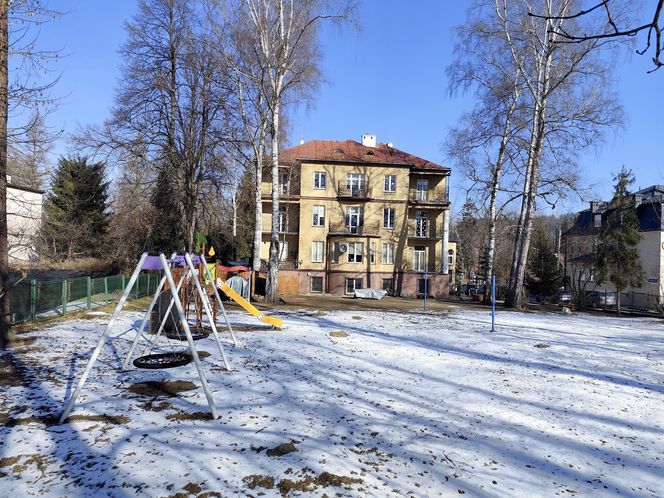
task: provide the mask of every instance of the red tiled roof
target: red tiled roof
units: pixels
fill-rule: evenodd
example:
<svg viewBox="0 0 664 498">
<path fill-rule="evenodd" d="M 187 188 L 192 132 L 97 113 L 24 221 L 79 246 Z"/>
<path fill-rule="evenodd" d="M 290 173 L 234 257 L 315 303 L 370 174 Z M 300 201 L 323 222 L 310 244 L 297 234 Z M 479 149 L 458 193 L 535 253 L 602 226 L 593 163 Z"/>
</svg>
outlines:
<svg viewBox="0 0 664 498">
<path fill-rule="evenodd" d="M 434 163 L 384 144 L 379 144 L 375 147 L 369 147 L 353 140 L 339 141 L 315 140 L 280 151 L 280 162 L 291 162 L 295 160 L 310 160 L 336 162 L 357 162 L 382 164 L 405 165 L 416 168 L 431 169 L 445 171 L 450 171 L 447 167 Z"/>
</svg>

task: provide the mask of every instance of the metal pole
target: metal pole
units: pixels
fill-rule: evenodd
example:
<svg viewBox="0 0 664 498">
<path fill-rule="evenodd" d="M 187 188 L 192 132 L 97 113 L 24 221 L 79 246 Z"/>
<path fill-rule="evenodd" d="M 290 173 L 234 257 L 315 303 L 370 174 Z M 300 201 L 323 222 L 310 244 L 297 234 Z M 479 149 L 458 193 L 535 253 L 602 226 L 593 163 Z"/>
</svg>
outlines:
<svg viewBox="0 0 664 498">
<path fill-rule="evenodd" d="M 165 256 L 162 252 L 159 257 L 166 275 L 171 293 L 173 299 L 186 335 L 190 350 L 190 352 L 195 364 L 213 419 L 218 417 L 216 408 L 202 367 L 198 353 L 195 347 L 186 316 L 178 295 L 174 281 Z"/>
<path fill-rule="evenodd" d="M 31 290 L 30 313 L 30 317 L 31 321 L 36 321 L 36 312 L 37 290 L 37 284 L 36 279 L 31 279 Z"/>
<path fill-rule="evenodd" d="M 211 328 L 214 335 L 224 363 L 227 371 L 231 371 L 232 369 L 226 355 L 218 333 L 216 327 L 213 314 L 209 305 L 209 300 L 207 294 L 204 293 L 190 255 L 189 253 L 185 253 L 185 259 L 194 277 L 193 279 L 201 300 L 202 305 L 210 323 Z M 205 261 L 202 258 L 202 265 L 207 270 L 206 272 L 209 276 L 209 270 Z"/>
<path fill-rule="evenodd" d="M 491 332 L 495 332 L 495 314 L 496 292 L 496 279 L 495 275 L 496 274 L 492 275 L 491 285 L 492 309 L 492 325 Z"/>
<path fill-rule="evenodd" d="M 424 309 L 426 312 L 427 306 L 427 293 L 428 289 L 427 287 L 428 281 L 427 282 L 428 273 L 428 267 L 429 266 L 425 265 L 424 282 Z"/>
<path fill-rule="evenodd" d="M 88 276 L 87 279 L 86 283 L 87 291 L 87 299 L 86 306 L 88 310 L 91 310 L 92 306 L 92 280 L 90 276 Z"/>
<path fill-rule="evenodd" d="M 123 307 L 148 255 L 147 253 L 143 253 L 130 279 L 129 283 L 125 289 L 104 331 L 101 336 L 93 353 L 74 391 L 70 397 L 60 418 L 59 423 L 63 423 L 67 418 L 75 402 L 78 397 L 83 386 L 86 381 L 89 374 L 100 353 L 103 346 Z"/>
<path fill-rule="evenodd" d="M 63 317 L 66 313 L 67 311 L 67 302 L 68 296 L 67 297 L 68 286 L 68 282 L 66 278 L 62 283 L 62 313 Z"/>
<path fill-rule="evenodd" d="M 227 316 L 224 306 L 219 294 L 215 281 L 211 280 L 214 293 L 221 310 L 227 326 L 231 335 L 234 345 L 237 346 L 237 340 Z M 211 275 L 208 269 L 206 261 L 204 255 L 201 254 L 201 260 L 203 264 L 207 274 L 208 278 L 211 279 Z"/>
<path fill-rule="evenodd" d="M 104 279 L 104 293 L 105 305 L 107 305 L 109 304 L 108 293 L 108 277 L 105 276 Z"/>
</svg>

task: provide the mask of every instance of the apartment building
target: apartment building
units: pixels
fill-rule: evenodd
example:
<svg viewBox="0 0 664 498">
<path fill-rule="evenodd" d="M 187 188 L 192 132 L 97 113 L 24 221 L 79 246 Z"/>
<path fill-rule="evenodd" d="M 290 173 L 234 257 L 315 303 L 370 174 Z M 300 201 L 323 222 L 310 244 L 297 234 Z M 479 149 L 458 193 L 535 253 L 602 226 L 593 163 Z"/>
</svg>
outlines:
<svg viewBox="0 0 664 498">
<path fill-rule="evenodd" d="M 450 265 L 455 256 L 448 243 L 449 213 L 448 180 L 450 169 L 397 149 L 390 144 L 378 144 L 374 135 L 362 135 L 362 141 L 311 141 L 282 151 L 280 155 L 279 189 L 281 194 L 279 213 L 281 270 L 280 275 L 280 293 L 325 293 L 350 295 L 358 288 L 383 288 L 397 295 L 415 297 L 423 294 L 426 284 L 428 295 L 443 296 L 448 294 L 450 279 Z M 266 172 L 263 180 L 263 243 L 261 254 L 264 260 L 268 259 L 272 213 L 270 175 Z"/>
<path fill-rule="evenodd" d="M 621 300 L 623 304 L 644 309 L 650 308 L 657 303 L 664 303 L 664 186 L 654 185 L 633 194 L 638 217 L 641 240 L 638 245 L 639 256 L 643 274 L 643 287 L 634 289 L 630 288 L 624 290 L 625 295 Z M 600 201 L 592 201 L 586 210 L 579 212 L 573 226 L 564 234 L 566 258 L 566 286 L 585 291 L 615 291 L 614 287 L 609 281 L 599 285 L 595 280 L 592 256 L 601 227 L 608 210 L 608 203 Z"/>
</svg>

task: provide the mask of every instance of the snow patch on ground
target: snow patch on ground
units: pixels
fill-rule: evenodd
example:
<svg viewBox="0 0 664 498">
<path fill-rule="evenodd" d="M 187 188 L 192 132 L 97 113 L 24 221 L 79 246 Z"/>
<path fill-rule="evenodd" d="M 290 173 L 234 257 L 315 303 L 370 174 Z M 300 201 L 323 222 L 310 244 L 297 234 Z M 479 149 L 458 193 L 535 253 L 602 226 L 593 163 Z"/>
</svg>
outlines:
<svg viewBox="0 0 664 498">
<path fill-rule="evenodd" d="M 226 333 L 223 341 L 235 371 L 226 372 L 212 336 L 197 343 L 208 379 L 221 418 L 212 421 L 193 363 L 173 370 L 119 370 L 134 334 L 130 328 L 142 319 L 139 313 L 124 313 L 84 388 L 68 424 L 56 422 L 106 323 L 104 319 L 67 321 L 22 336 L 18 349 L 0 353 L 0 496 L 74 496 L 78 495 L 149 496 L 310 495 L 391 496 L 520 496 L 583 495 L 664 496 L 664 326 L 656 319 L 623 319 L 585 315 L 499 313 L 497 331 L 490 335 L 490 314 L 483 311 L 425 312 L 353 312 L 310 313 L 306 311 L 281 313 L 289 328 L 282 331 L 262 330 L 241 312 L 228 313 L 238 327 L 239 347 L 232 346 Z"/>
</svg>

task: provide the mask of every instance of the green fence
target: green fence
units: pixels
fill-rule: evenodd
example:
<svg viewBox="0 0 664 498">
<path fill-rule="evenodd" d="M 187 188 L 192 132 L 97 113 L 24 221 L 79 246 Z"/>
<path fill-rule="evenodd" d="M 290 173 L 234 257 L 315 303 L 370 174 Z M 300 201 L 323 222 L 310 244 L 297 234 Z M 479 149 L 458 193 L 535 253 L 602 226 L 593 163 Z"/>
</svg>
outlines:
<svg viewBox="0 0 664 498">
<path fill-rule="evenodd" d="M 85 277 L 60 280 L 51 280 L 41 281 L 33 279 L 19 281 L 9 292 L 12 323 L 45 319 L 73 312 L 92 309 L 117 303 L 130 277 L 121 275 L 95 278 Z M 138 279 L 131 292 L 130 298 L 138 298 L 154 294 L 159 280 L 159 274 L 155 272 L 144 272 L 139 275 Z"/>
</svg>

